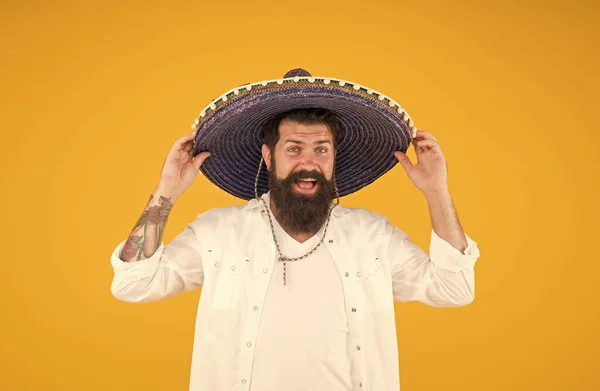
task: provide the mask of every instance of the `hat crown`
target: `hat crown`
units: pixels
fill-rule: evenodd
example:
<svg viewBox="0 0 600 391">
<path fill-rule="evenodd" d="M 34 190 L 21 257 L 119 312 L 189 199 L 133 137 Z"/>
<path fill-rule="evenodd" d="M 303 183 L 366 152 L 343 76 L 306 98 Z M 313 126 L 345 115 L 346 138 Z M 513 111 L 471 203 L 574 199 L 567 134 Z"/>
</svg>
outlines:
<svg viewBox="0 0 600 391">
<path fill-rule="evenodd" d="M 298 76 L 301 77 L 308 77 L 312 76 L 309 72 L 301 68 L 296 68 L 287 72 L 284 76 L 284 78 L 290 78 Z"/>
</svg>

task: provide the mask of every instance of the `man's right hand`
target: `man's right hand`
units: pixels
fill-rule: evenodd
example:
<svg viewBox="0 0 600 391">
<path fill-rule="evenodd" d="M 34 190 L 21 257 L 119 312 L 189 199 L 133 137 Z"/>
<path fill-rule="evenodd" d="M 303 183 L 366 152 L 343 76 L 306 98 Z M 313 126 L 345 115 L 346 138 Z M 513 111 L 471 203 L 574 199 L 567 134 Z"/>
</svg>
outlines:
<svg viewBox="0 0 600 391">
<path fill-rule="evenodd" d="M 195 142 L 195 131 L 185 135 L 177 140 L 173 145 L 165 160 L 157 190 L 161 195 L 170 198 L 172 203 L 191 186 L 204 160 L 210 156 L 210 152 L 202 152 L 194 158 L 193 154 Z"/>
</svg>

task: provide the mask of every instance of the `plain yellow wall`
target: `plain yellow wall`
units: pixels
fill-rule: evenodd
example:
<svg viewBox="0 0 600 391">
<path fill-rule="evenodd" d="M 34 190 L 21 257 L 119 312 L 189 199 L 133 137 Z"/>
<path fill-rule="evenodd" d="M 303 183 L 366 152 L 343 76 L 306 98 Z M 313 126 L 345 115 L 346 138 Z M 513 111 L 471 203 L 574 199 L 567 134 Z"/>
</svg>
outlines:
<svg viewBox="0 0 600 391">
<path fill-rule="evenodd" d="M 304 67 L 314 74 L 348 79 L 388 94 L 406 108 L 418 127 L 436 134 L 448 159 L 451 189 L 463 227 L 480 245 L 482 255 L 476 267 L 476 298 L 474 304 L 459 309 L 433 309 L 417 303 L 396 304 L 402 390 L 600 390 L 598 208 L 599 158 L 599 6 L 593 1 L 552 2 L 306 1 L 282 2 L 94 2 L 2 2 L 0 14 L 0 144 L 2 256 L 0 260 L 0 390 L 187 390 L 195 314 L 199 290 L 153 304 L 140 305 L 121 303 L 111 296 L 110 252 L 129 233 L 158 180 L 163 160 L 173 141 L 190 130 L 190 125 L 209 100 L 239 84 L 280 77 L 291 68 Z M 427 249 L 431 227 L 426 202 L 399 165 L 373 185 L 341 200 L 345 206 L 368 208 L 385 215 Z M 241 203 L 200 177 L 173 209 L 164 238 L 167 243 L 201 212 L 214 207 Z"/>
</svg>

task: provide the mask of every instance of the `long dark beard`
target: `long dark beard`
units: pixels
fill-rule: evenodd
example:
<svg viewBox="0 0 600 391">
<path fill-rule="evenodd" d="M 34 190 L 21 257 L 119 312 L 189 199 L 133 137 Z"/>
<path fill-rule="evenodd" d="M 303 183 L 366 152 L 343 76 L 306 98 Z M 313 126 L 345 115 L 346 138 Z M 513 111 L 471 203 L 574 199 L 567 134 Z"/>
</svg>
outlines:
<svg viewBox="0 0 600 391">
<path fill-rule="evenodd" d="M 271 196 L 277 210 L 277 217 L 279 222 L 285 230 L 292 234 L 307 233 L 316 233 L 323 225 L 326 221 L 330 209 L 335 187 L 333 180 L 328 181 L 321 173 L 314 171 L 307 171 L 303 170 L 291 173 L 283 180 L 278 179 L 276 175 L 275 162 L 273 158 L 271 169 L 269 173 L 269 188 Z M 309 177 L 316 179 L 315 186 L 317 186 L 317 190 L 315 194 L 311 195 L 297 194 L 293 189 L 296 180 Z"/>
</svg>

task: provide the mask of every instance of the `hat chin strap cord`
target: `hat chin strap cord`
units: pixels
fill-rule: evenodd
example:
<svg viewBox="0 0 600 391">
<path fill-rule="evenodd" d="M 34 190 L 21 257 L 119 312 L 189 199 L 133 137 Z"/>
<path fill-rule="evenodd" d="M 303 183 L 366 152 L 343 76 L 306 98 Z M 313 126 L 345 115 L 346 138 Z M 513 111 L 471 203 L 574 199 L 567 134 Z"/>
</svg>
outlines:
<svg viewBox="0 0 600 391">
<path fill-rule="evenodd" d="M 259 198 L 258 193 L 258 181 L 260 173 L 264 159 L 262 156 L 261 158 L 256 176 L 255 181 L 254 191 L 255 193 L 255 197 L 258 201 Z M 333 177 L 336 196 L 336 204 L 339 205 L 340 203 L 340 199 L 337 185 L 335 177 L 335 166 L 334 168 Z"/>
<path fill-rule="evenodd" d="M 258 181 L 260 173 L 264 159 L 262 156 L 261 158 L 256 176 L 255 181 L 254 192 L 255 190 L 255 198 L 258 199 L 259 199 L 257 188 L 258 186 Z"/>
</svg>

